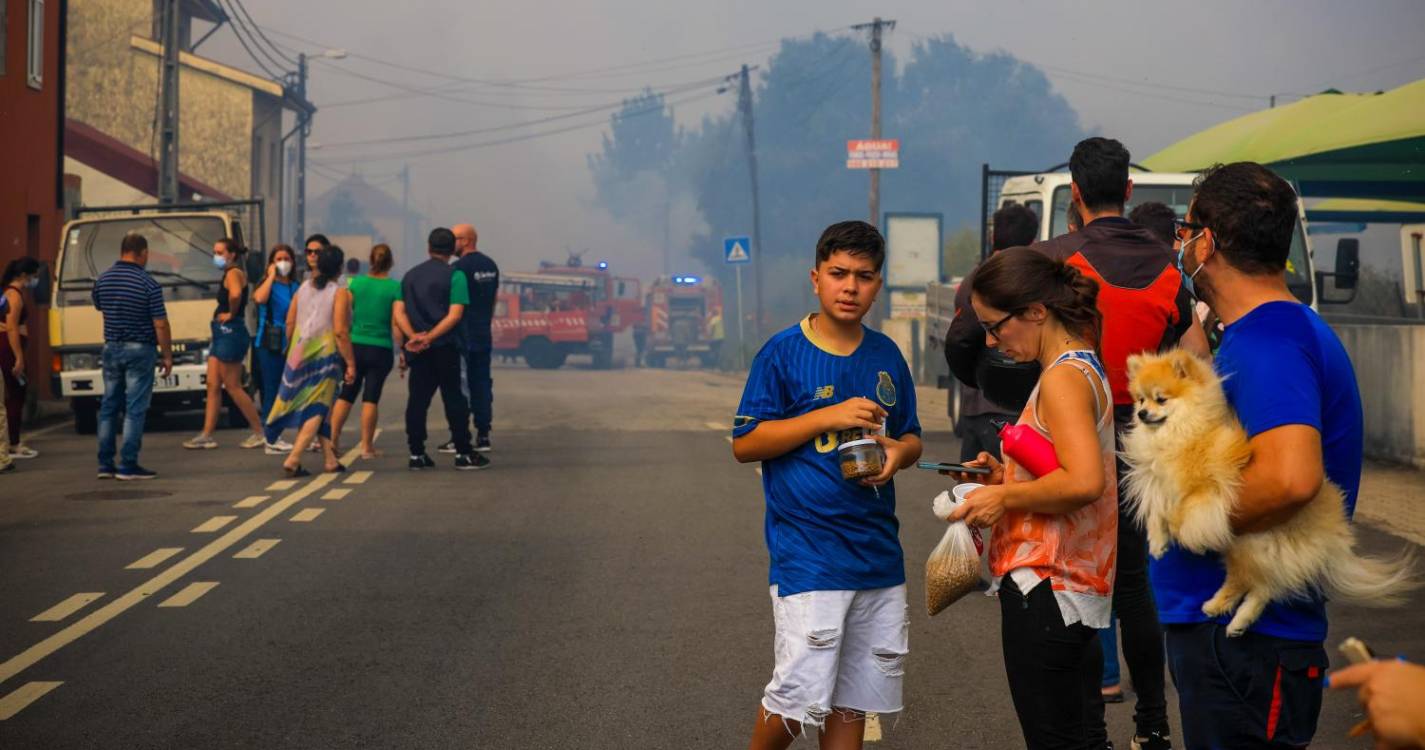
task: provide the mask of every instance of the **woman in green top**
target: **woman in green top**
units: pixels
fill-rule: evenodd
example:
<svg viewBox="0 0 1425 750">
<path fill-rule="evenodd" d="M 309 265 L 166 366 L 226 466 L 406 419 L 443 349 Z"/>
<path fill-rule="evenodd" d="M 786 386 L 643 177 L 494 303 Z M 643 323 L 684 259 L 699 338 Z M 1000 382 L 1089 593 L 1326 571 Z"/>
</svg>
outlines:
<svg viewBox="0 0 1425 750">
<path fill-rule="evenodd" d="M 391 248 L 386 244 L 378 244 L 371 249 L 368 275 L 351 277 L 348 289 L 352 305 L 351 334 L 356 366 L 355 380 L 345 385 L 333 407 L 332 418 L 332 442 L 339 443 L 342 429 L 359 391 L 362 396 L 360 458 L 371 459 L 379 455 L 373 445 L 378 416 L 378 405 L 384 383 L 398 358 L 403 373 L 406 367 L 403 351 L 404 339 L 392 316 L 395 302 L 402 298 L 401 284 L 388 276 L 393 264 Z"/>
</svg>

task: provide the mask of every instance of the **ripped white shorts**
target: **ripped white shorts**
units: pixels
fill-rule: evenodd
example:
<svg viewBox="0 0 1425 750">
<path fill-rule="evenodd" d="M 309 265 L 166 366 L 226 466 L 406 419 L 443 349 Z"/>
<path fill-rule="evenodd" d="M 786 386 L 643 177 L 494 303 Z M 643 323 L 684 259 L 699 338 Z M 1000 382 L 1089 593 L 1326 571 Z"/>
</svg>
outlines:
<svg viewBox="0 0 1425 750">
<path fill-rule="evenodd" d="M 775 666 L 773 678 L 765 689 L 762 705 L 768 713 L 811 726 L 821 726 L 833 708 L 882 714 L 902 711 L 903 662 L 908 652 L 908 610 L 905 584 L 894 587 L 859 591 L 835 590 L 809 591 L 779 598 L 776 585 L 770 586 L 775 626 Z"/>
</svg>

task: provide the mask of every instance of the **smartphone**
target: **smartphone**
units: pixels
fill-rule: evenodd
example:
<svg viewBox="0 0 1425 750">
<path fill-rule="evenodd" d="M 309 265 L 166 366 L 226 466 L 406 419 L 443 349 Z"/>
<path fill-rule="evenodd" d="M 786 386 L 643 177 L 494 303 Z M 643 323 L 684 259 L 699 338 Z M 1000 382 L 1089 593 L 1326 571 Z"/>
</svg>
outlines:
<svg viewBox="0 0 1425 750">
<path fill-rule="evenodd" d="M 917 465 L 918 468 L 926 470 L 951 472 L 975 475 L 988 475 L 992 473 L 989 468 L 968 466 L 958 463 L 941 463 L 921 461 Z"/>
</svg>

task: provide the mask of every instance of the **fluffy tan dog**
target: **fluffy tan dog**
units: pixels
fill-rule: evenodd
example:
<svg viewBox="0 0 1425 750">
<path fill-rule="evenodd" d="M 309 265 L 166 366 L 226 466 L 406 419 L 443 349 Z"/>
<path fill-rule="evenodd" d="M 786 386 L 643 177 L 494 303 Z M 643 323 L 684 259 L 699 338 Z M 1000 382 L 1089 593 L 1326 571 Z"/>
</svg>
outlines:
<svg viewBox="0 0 1425 750">
<path fill-rule="evenodd" d="M 1135 399 L 1135 426 L 1123 438 L 1123 456 L 1130 468 L 1126 484 L 1136 521 L 1146 529 L 1150 554 L 1161 558 L 1172 540 L 1193 553 L 1223 552 L 1227 580 L 1202 609 L 1205 614 L 1216 617 L 1237 609 L 1228 626 L 1228 636 L 1241 635 L 1260 616 L 1269 602 L 1303 596 L 1317 586 L 1333 597 L 1368 606 L 1400 605 L 1403 592 L 1416 587 L 1409 550 L 1393 561 L 1362 557 L 1354 551 L 1354 532 L 1345 515 L 1342 490 L 1327 480 L 1316 497 L 1286 522 L 1263 532 L 1234 535 L 1229 519 L 1238 497 L 1243 471 L 1252 455 L 1247 436 L 1228 404 L 1220 380 L 1209 363 L 1183 350 L 1160 354 L 1129 357 L 1130 391 Z"/>
</svg>

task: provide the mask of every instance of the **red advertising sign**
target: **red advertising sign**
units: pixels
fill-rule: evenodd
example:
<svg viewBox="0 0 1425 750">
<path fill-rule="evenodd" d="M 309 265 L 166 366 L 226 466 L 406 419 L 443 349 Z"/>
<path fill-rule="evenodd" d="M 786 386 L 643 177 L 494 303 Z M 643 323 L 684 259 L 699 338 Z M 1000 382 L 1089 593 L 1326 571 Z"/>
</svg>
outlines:
<svg viewBox="0 0 1425 750">
<path fill-rule="evenodd" d="M 893 169 L 899 167 L 899 139 L 883 139 L 881 140 L 848 140 L 847 145 L 847 169 Z"/>
</svg>

